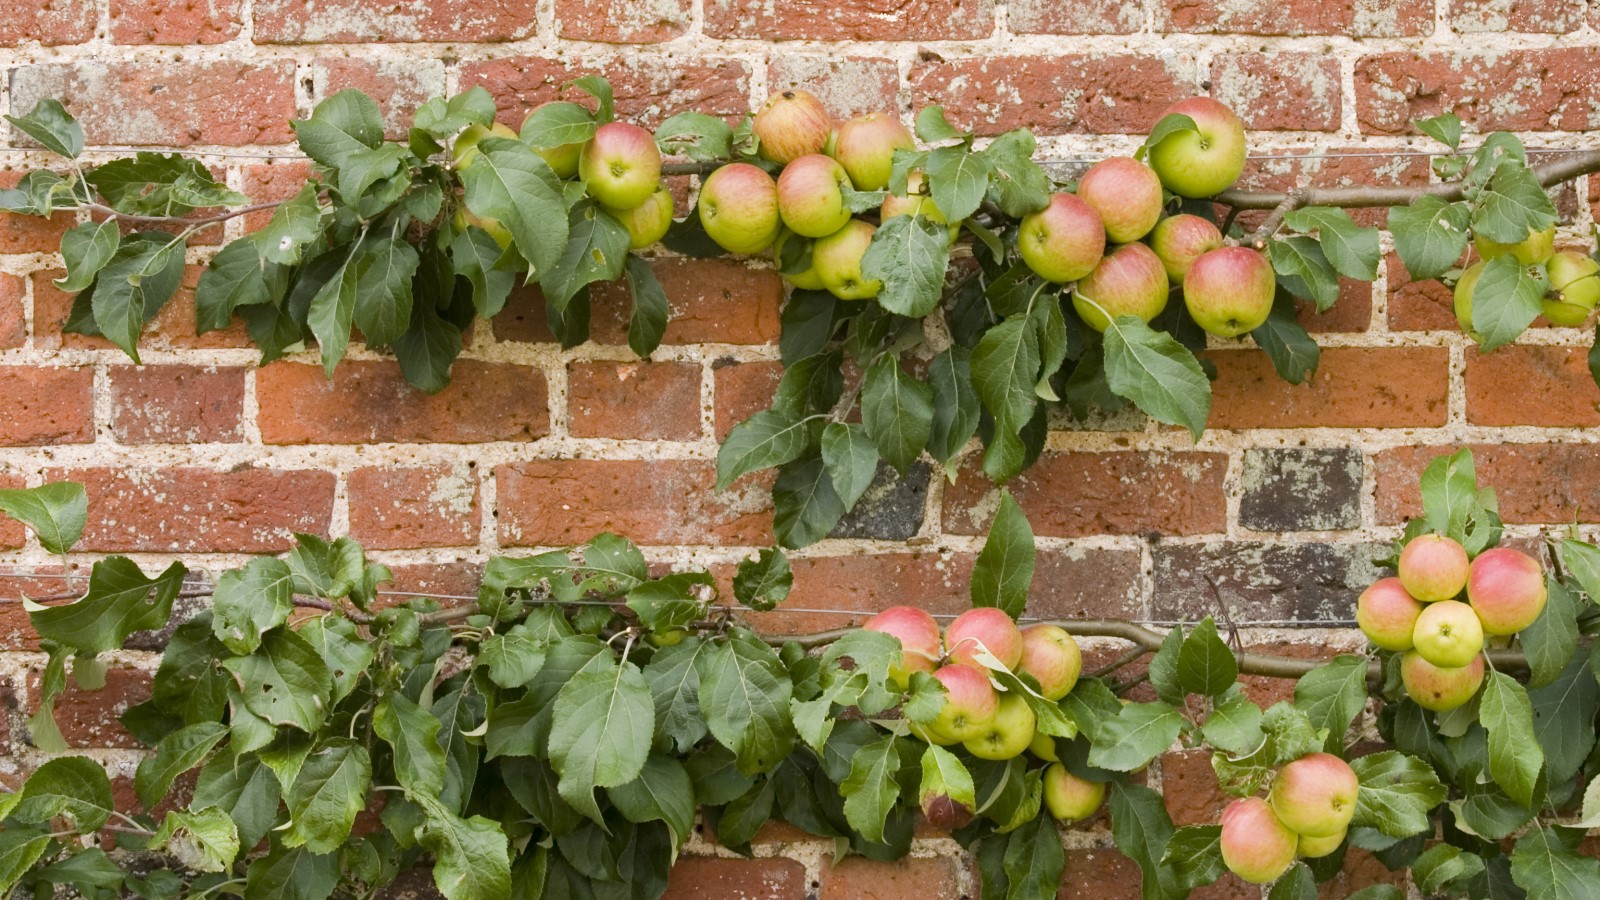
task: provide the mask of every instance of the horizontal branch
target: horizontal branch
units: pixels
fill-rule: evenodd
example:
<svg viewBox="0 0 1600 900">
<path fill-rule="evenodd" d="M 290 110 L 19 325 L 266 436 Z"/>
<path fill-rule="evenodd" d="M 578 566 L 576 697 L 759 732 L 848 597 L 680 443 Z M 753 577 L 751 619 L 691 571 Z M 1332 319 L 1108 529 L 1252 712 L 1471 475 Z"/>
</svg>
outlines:
<svg viewBox="0 0 1600 900">
<path fill-rule="evenodd" d="M 213 215 L 201 217 L 180 217 L 139 215 L 123 213 L 110 206 L 95 202 L 85 204 L 85 208 L 102 213 L 113 220 L 135 224 L 151 224 L 174 225 L 192 228 L 199 228 L 222 223 L 233 218 L 260 211 L 275 209 L 287 201 L 271 201 L 227 210 Z"/>
</svg>

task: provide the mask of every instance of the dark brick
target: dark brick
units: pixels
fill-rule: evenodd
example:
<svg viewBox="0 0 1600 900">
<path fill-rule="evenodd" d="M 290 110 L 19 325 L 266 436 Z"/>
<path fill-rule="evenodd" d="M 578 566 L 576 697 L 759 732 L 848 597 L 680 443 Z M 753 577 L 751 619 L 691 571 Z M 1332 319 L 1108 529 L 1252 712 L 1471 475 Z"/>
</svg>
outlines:
<svg viewBox="0 0 1600 900">
<path fill-rule="evenodd" d="M 886 463 L 880 462 L 875 478 L 850 513 L 846 515 L 830 533 L 831 537 L 904 541 L 916 535 L 923 525 L 929 478 L 928 467 L 919 463 L 913 465 L 902 478 Z"/>
<path fill-rule="evenodd" d="M 1360 499 L 1364 469 L 1362 455 L 1356 449 L 1252 449 L 1245 453 L 1241 478 L 1243 492 L 1238 523 L 1253 530 L 1277 532 L 1354 529 L 1360 526 Z"/>
<path fill-rule="evenodd" d="M 1233 620 L 1352 620 L 1356 595 L 1382 575 L 1372 561 L 1387 555 L 1387 545 L 1371 543 L 1329 543 L 1245 542 L 1232 541 L 1157 545 L 1154 549 L 1154 618 L 1197 619 L 1226 612 Z"/>
</svg>

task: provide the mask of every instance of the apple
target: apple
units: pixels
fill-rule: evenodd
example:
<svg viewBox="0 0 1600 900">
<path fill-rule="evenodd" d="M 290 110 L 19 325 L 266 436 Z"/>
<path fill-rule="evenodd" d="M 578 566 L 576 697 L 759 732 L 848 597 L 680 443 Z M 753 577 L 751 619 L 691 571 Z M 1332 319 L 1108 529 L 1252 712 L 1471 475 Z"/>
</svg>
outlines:
<svg viewBox="0 0 1600 900">
<path fill-rule="evenodd" d="M 1160 179 L 1147 165 L 1128 157 L 1110 157 L 1094 164 L 1079 180 L 1076 194 L 1098 213 L 1104 225 L 1108 239 L 1115 243 L 1127 243 L 1141 239 L 1152 230 L 1160 218 L 1163 207 L 1163 194 Z"/>
<path fill-rule="evenodd" d="M 455 139 L 452 145 L 452 161 L 458 170 L 468 168 L 482 155 L 477 146 L 483 139 L 490 137 L 517 139 L 517 133 L 503 123 L 495 122 L 490 128 L 479 124 L 468 125 Z"/>
<path fill-rule="evenodd" d="M 1335 834 L 1324 837 L 1300 836 L 1298 847 L 1299 855 L 1306 858 L 1319 858 L 1327 856 L 1336 851 L 1345 841 L 1347 834 L 1347 830 L 1341 830 Z"/>
<path fill-rule="evenodd" d="M 1079 646 L 1067 631 L 1057 626 L 1046 623 L 1036 623 L 1021 629 L 1022 647 L 1020 670 L 1034 677 L 1040 683 L 1040 694 L 1048 700 L 1056 701 L 1067 695 L 1076 684 L 1082 669 L 1082 658 Z"/>
<path fill-rule="evenodd" d="M 786 166 L 777 179 L 779 210 L 785 225 L 796 233 L 806 237 L 824 237 L 841 229 L 850 221 L 851 213 L 845 202 L 845 192 L 850 189 L 850 182 L 842 166 L 827 156 L 813 153 L 799 157 Z"/>
<path fill-rule="evenodd" d="M 1081 319 L 1094 330 L 1104 332 L 1113 317 L 1133 315 L 1148 323 L 1161 313 L 1167 302 L 1169 286 L 1164 268 L 1155 253 L 1142 243 L 1120 245 L 1109 252 L 1089 274 L 1078 281 L 1073 298 L 1074 307 Z"/>
<path fill-rule="evenodd" d="M 1050 735 L 1040 732 L 1036 732 L 1029 746 L 1029 752 L 1039 759 L 1048 762 L 1059 762 L 1059 757 L 1055 743 L 1055 739 Z"/>
<path fill-rule="evenodd" d="M 628 123 L 612 122 L 600 126 L 580 154 L 579 172 L 586 184 L 589 195 L 604 206 L 624 210 L 641 205 L 654 194 L 660 181 L 661 169 L 661 156 L 653 137 L 647 129 Z"/>
<path fill-rule="evenodd" d="M 672 628 L 665 630 L 648 634 L 647 639 L 650 644 L 659 648 L 664 648 L 678 645 L 688 637 L 688 631 L 683 628 Z"/>
<path fill-rule="evenodd" d="M 1508 254 L 1525 265 L 1544 263 L 1552 257 L 1554 249 L 1555 226 L 1552 225 L 1541 231 L 1529 231 L 1527 237 L 1520 242 L 1509 244 L 1498 243 L 1481 236 L 1474 236 L 1474 245 L 1481 259 L 1486 261 Z"/>
<path fill-rule="evenodd" d="M 631 209 L 623 210 L 606 207 L 607 211 L 628 229 L 631 249 L 640 249 L 654 245 L 664 238 L 673 223 L 675 199 L 665 185 L 661 185 L 644 203 Z"/>
<path fill-rule="evenodd" d="M 941 682 L 946 692 L 945 702 L 933 721 L 925 725 L 927 730 L 942 738 L 952 738 L 952 742 L 970 740 L 981 736 L 995 718 L 999 707 L 999 696 L 985 671 L 973 666 L 961 664 L 948 664 L 936 669 L 932 676 Z"/>
<path fill-rule="evenodd" d="M 1027 215 L 1019 222 L 1018 251 L 1023 260 L 1035 274 L 1050 282 L 1065 283 L 1075 281 L 1089 274 L 1101 262 L 1106 246 L 1106 233 L 1100 216 L 1088 203 L 1073 194 L 1054 193 L 1045 209 Z"/>
<path fill-rule="evenodd" d="M 813 256 L 803 271 L 791 273 L 784 271 L 786 249 L 793 241 L 796 245 L 803 244 L 809 249 L 811 242 L 784 229 L 773 246 L 774 258 L 779 270 L 780 277 L 799 290 L 824 290 L 825 286 L 816 271 Z"/>
<path fill-rule="evenodd" d="M 719 246 L 732 253 L 751 254 L 765 250 L 777 239 L 780 223 L 777 187 L 770 176 L 757 166 L 746 163 L 736 163 L 719 167 L 706 179 L 701 188 L 698 203 L 700 218 L 705 231 Z"/>
<path fill-rule="evenodd" d="M 1424 534 L 1407 543 L 1400 554 L 1398 566 L 1399 578 L 1408 593 L 1419 601 L 1426 603 L 1450 599 L 1458 595 L 1466 586 L 1469 569 L 1469 560 L 1465 549 L 1457 542 L 1447 536 L 1436 534 Z"/>
<path fill-rule="evenodd" d="M 1455 600 L 1444 600 L 1428 605 L 1417 620 L 1413 640 L 1416 652 L 1424 659 L 1435 666 L 1450 668 L 1465 666 L 1483 649 L 1484 632 L 1478 616 L 1469 605 Z"/>
<path fill-rule="evenodd" d="M 512 244 L 512 236 L 508 229 L 497 219 L 481 217 L 474 214 L 464 206 L 457 208 L 454 218 L 454 225 L 458 231 L 464 231 L 470 226 L 476 226 L 487 232 L 503 250 L 507 248 Z"/>
<path fill-rule="evenodd" d="M 1481 621 L 1485 634 L 1498 636 L 1513 634 L 1531 625 L 1543 611 L 1547 600 L 1547 590 L 1543 571 L 1539 563 L 1529 555 L 1512 548 L 1500 547 L 1485 551 L 1472 561 L 1467 586 L 1468 600 Z"/>
<path fill-rule="evenodd" d="M 752 130 L 759 142 L 758 152 L 762 158 L 781 164 L 787 164 L 803 156 L 821 153 L 829 140 L 833 125 L 831 117 L 819 99 L 806 90 L 791 89 L 770 97 L 753 117 Z"/>
<path fill-rule="evenodd" d="M 1180 114 L 1189 116 L 1198 127 L 1198 131 L 1186 131 L 1171 135 L 1149 151 L 1149 164 L 1169 191 L 1187 198 L 1204 198 L 1213 196 L 1232 186 L 1243 172 L 1246 156 L 1245 130 L 1243 121 L 1222 103 L 1207 97 L 1193 97 L 1179 102 L 1168 108 L 1163 115 Z"/>
<path fill-rule="evenodd" d="M 1468 665 L 1455 668 L 1441 668 L 1430 663 L 1414 650 L 1406 653 L 1401 660 L 1401 676 L 1408 695 L 1423 708 L 1440 712 L 1452 710 L 1470 701 L 1481 685 L 1484 678 L 1484 659 L 1480 653 Z"/>
<path fill-rule="evenodd" d="M 1057 820 L 1070 823 L 1089 818 L 1099 809 L 1106 792 L 1106 785 L 1078 778 L 1058 762 L 1046 768 L 1042 783 L 1043 800 L 1050 812 Z"/>
<path fill-rule="evenodd" d="M 1249 883 L 1262 884 L 1275 881 L 1294 863 L 1299 836 L 1280 822 L 1267 802 L 1258 796 L 1232 801 L 1221 816 L 1220 850 L 1225 864 L 1230 871 Z"/>
<path fill-rule="evenodd" d="M 540 157 L 545 160 L 559 178 L 565 179 L 572 178 L 577 174 L 582 150 L 584 143 L 580 141 L 552 147 L 541 147 L 525 140 Z M 527 117 L 531 119 L 533 114 L 539 112 L 537 108 Z M 524 131 L 526 131 L 527 119 L 524 119 Z"/>
<path fill-rule="evenodd" d="M 935 744 L 941 746 L 951 746 L 961 742 L 957 739 L 949 736 L 930 724 L 924 725 L 912 720 L 909 724 L 909 730 L 912 735 L 930 744 Z"/>
<path fill-rule="evenodd" d="M 940 630 L 936 621 L 924 610 L 909 606 L 893 606 L 875 615 L 862 626 L 864 630 L 882 632 L 898 639 L 902 648 L 902 663 L 890 669 L 890 677 L 903 687 L 909 682 L 910 673 L 918 671 L 933 673 L 941 656 Z"/>
<path fill-rule="evenodd" d="M 813 266 L 824 287 L 838 298 L 846 300 L 865 300 L 876 296 L 882 288 L 882 281 L 875 279 L 868 280 L 863 276 L 861 262 L 871 243 L 875 228 L 867 222 L 853 219 L 837 232 L 816 240 L 813 245 Z"/>
<path fill-rule="evenodd" d="M 960 233 L 960 222 L 951 224 L 926 191 L 922 171 L 913 169 L 908 173 L 907 188 L 904 196 L 889 192 L 880 207 L 880 223 L 902 215 L 919 215 L 931 222 L 938 224 L 948 224 L 949 243 L 954 244 Z"/>
<path fill-rule="evenodd" d="M 1398 578 L 1388 577 L 1379 580 L 1362 593 L 1358 599 L 1356 616 L 1358 624 L 1369 640 L 1379 648 L 1392 651 L 1405 651 L 1414 648 L 1413 637 L 1416 622 L 1425 607 L 1407 592 Z"/>
<path fill-rule="evenodd" d="M 1295 760 L 1280 769 L 1273 781 L 1269 795 L 1271 807 L 1279 822 L 1297 834 L 1315 837 L 1326 837 L 1343 832 L 1349 824 L 1355 812 L 1359 781 L 1353 770 L 1343 759 L 1328 753 L 1312 753 Z"/>
<path fill-rule="evenodd" d="M 1590 257 L 1576 251 L 1561 251 L 1554 254 L 1546 264 L 1550 283 L 1550 294 L 1543 302 L 1543 311 L 1546 318 L 1556 325 L 1572 327 L 1582 325 L 1600 302 L 1600 264 Z"/>
<path fill-rule="evenodd" d="M 981 759 L 998 761 L 1011 759 L 1020 755 L 1031 745 L 1036 732 L 1036 716 L 1020 693 L 1008 692 L 1000 695 L 996 712 L 992 720 L 976 737 L 965 740 L 962 745 L 973 755 Z"/>
<path fill-rule="evenodd" d="M 886 189 L 891 177 L 895 150 L 915 150 L 915 142 L 911 133 L 897 118 L 879 113 L 870 113 L 849 120 L 839 125 L 832 141 L 832 155 L 844 167 L 856 189 L 866 191 Z"/>
<path fill-rule="evenodd" d="M 1023 636 L 1009 614 L 995 607 L 979 607 L 964 612 L 946 627 L 945 644 L 948 655 L 954 662 L 982 666 L 975 658 L 980 651 L 985 649 L 1006 668 L 1014 671 L 1023 658 Z"/>
<path fill-rule="evenodd" d="M 1461 330 L 1476 341 L 1479 338 L 1472 325 L 1472 295 L 1486 265 L 1484 262 L 1478 262 L 1466 269 L 1453 289 L 1453 308 Z"/>
<path fill-rule="evenodd" d="M 1149 235 L 1149 245 L 1161 260 L 1171 283 L 1182 284 L 1190 267 L 1203 254 L 1223 246 L 1223 238 L 1216 225 L 1203 217 L 1190 214 L 1180 214 L 1161 219 Z"/>
<path fill-rule="evenodd" d="M 1209 333 L 1224 337 L 1237 337 L 1260 327 L 1267 319 L 1272 309 L 1276 288 L 1276 280 L 1271 264 L 1262 253 L 1246 247 L 1228 246 L 1212 250 L 1199 257 L 1188 270 L 1183 285 L 1184 302 L 1193 320 Z"/>
</svg>

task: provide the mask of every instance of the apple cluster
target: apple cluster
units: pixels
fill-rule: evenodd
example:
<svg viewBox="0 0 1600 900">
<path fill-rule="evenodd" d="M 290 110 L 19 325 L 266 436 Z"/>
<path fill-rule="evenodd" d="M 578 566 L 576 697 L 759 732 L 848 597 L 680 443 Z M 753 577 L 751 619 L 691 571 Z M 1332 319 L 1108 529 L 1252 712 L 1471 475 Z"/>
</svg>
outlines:
<svg viewBox="0 0 1600 900">
<path fill-rule="evenodd" d="M 1277 770 L 1267 798 L 1251 797 L 1234 800 L 1221 815 L 1220 849 L 1226 867 L 1248 883 L 1272 883 L 1285 873 L 1298 857 L 1317 858 L 1331 854 L 1343 843 L 1356 809 L 1360 781 L 1352 768 L 1339 756 L 1318 752 L 1301 757 Z"/>
<path fill-rule="evenodd" d="M 1047 766 L 1043 776 L 1043 802 L 1057 820 L 1071 822 L 1087 818 L 1098 809 L 1105 796 L 1105 785 L 1075 777 L 1060 761 L 1052 736 L 1036 731 L 1036 715 L 1020 692 L 1002 688 L 990 675 L 998 670 L 1031 677 L 1038 686 L 1038 695 L 1049 702 L 1057 702 L 1074 688 L 1083 669 L 1080 648 L 1069 633 L 1056 625 L 1038 622 L 1021 628 L 1002 610 L 988 607 L 971 609 L 952 621 L 941 636 L 938 624 L 927 612 L 915 607 L 896 605 L 867 620 L 863 628 L 895 636 L 902 645 L 902 662 L 890 675 L 904 687 L 914 672 L 927 672 L 942 685 L 946 696 L 938 713 L 931 721 L 910 723 L 913 735 L 939 746 L 961 745 L 976 758 L 1003 761 L 1030 752 Z"/>
<path fill-rule="evenodd" d="M 1472 317 L 1473 295 L 1488 262 L 1503 256 L 1509 256 L 1525 266 L 1543 266 L 1548 278 L 1548 291 L 1541 304 L 1543 314 L 1552 324 L 1569 327 L 1582 325 L 1600 302 L 1600 262 L 1577 251 L 1554 249 L 1555 229 L 1554 225 L 1539 231 L 1530 231 L 1524 240 L 1515 244 L 1498 243 L 1481 236 L 1474 236 L 1474 244 L 1479 260 L 1464 271 L 1454 290 L 1454 310 L 1463 331 L 1476 338 Z"/>
<path fill-rule="evenodd" d="M 1485 661 L 1482 652 L 1486 638 L 1510 636 L 1532 624 L 1544 610 L 1548 591 L 1540 563 L 1528 555 L 1511 547 L 1490 547 L 1472 559 L 1459 542 L 1440 534 L 1424 534 L 1407 543 L 1399 556 L 1398 576 L 1380 579 L 1360 595 L 1357 605 L 1357 621 L 1367 638 L 1380 649 L 1401 653 L 1400 674 L 1408 696 L 1425 709 L 1443 712 L 1463 705 L 1476 694 L 1485 677 Z"/>
</svg>

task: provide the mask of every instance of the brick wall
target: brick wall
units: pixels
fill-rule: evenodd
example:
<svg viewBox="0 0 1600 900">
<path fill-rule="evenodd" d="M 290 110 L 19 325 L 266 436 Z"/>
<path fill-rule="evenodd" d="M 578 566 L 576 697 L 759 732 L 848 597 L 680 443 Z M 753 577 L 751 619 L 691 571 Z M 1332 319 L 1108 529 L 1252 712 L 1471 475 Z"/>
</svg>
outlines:
<svg viewBox="0 0 1600 900">
<path fill-rule="evenodd" d="M 430 0 L 9 0 L 0 22 L 0 111 L 25 112 L 39 96 L 65 97 L 95 144 L 189 148 L 257 200 L 288 196 L 305 173 L 285 121 L 345 86 L 375 94 L 398 135 L 421 98 L 483 84 L 512 124 L 576 75 L 598 71 L 616 84 L 619 112 L 651 124 L 683 108 L 735 116 L 783 86 L 809 86 L 842 114 L 943 102 L 957 122 L 987 134 L 1026 125 L 1055 159 L 1131 150 L 1168 101 L 1206 91 L 1236 106 L 1254 130 L 1250 185 L 1427 182 L 1426 159 L 1381 154 L 1415 147 L 1407 122 L 1450 109 L 1475 129 L 1518 129 L 1536 147 L 1581 146 L 1600 123 L 1600 14 L 1580 0 L 916 0 L 897 3 L 826 0 Z M 710 566 L 727 577 L 737 560 L 773 539 L 764 484 L 712 494 L 716 441 L 775 387 L 781 284 L 769 269 L 739 262 L 657 259 L 674 314 L 662 349 L 647 363 L 629 355 L 621 293 L 598 292 L 593 342 L 566 352 L 551 342 L 536 292 L 520 294 L 494 323 L 478 323 L 449 390 L 430 398 L 405 387 L 394 363 L 358 349 L 329 383 L 309 356 L 258 368 L 241 328 L 194 337 L 192 308 L 180 297 L 150 327 L 142 369 L 102 341 L 61 332 L 71 301 L 51 286 L 60 260 L 51 253 L 66 223 L 0 218 L 0 485 L 69 477 L 88 484 L 92 515 L 83 548 L 219 566 L 283 548 L 296 530 L 354 535 L 397 571 L 402 589 L 467 593 L 486 554 L 578 541 L 604 528 L 629 534 L 661 562 Z M 1218 347 L 1213 427 L 1200 442 L 1127 414 L 1053 432 L 1045 458 L 1018 482 L 1018 496 L 1042 538 L 1033 614 L 1192 618 L 1225 610 L 1236 620 L 1343 621 L 1375 550 L 1417 506 L 1415 477 L 1445 447 L 1471 443 L 1509 521 L 1523 528 L 1600 517 L 1599 408 L 1579 329 L 1534 328 L 1520 346 L 1484 358 L 1458 333 L 1439 285 L 1410 283 L 1394 261 L 1375 285 L 1349 283 L 1332 313 L 1307 320 L 1325 351 L 1314 385 L 1280 383 L 1259 351 Z M 878 487 L 832 538 L 796 557 L 792 605 L 870 611 L 898 602 L 956 611 L 993 497 L 975 470 L 953 485 L 924 471 Z M 929 832 L 903 864 L 829 863 L 831 847 L 777 826 L 762 834 L 756 862 L 731 859 L 703 840 L 676 870 L 674 896 L 951 898 L 972 889 L 970 866 L 948 838 Z M 153 656 L 127 652 L 100 694 L 69 694 L 60 707 L 64 733 L 130 776 L 135 752 L 114 718 L 147 687 Z M 35 702 L 40 657 L 18 603 L 0 602 L 0 779 L 33 761 L 21 720 Z M 1111 848 L 1104 817 L 1070 833 L 1064 897 L 1137 897 L 1135 868 Z M 1221 808 L 1204 757 L 1174 752 L 1154 772 L 1179 823 L 1207 820 Z M 56 583 L 11 574 L 60 570 L 18 527 L 0 524 L 0 597 L 54 592 Z M 1307 655 L 1356 642 L 1348 630 L 1251 628 L 1247 643 Z M 1567 238 L 1580 242 L 1600 208 L 1600 191 L 1581 181 L 1558 192 Z M 778 610 L 755 621 L 775 633 L 840 626 L 840 618 Z M 0 186 L 41 160 L 0 131 Z M 1388 875 L 1360 852 L 1328 897 Z M 1231 879 L 1197 897 L 1257 896 Z M 1252 684 L 1261 700 L 1285 695 L 1286 683 Z M 209 251 L 193 249 L 189 285 Z"/>
</svg>

